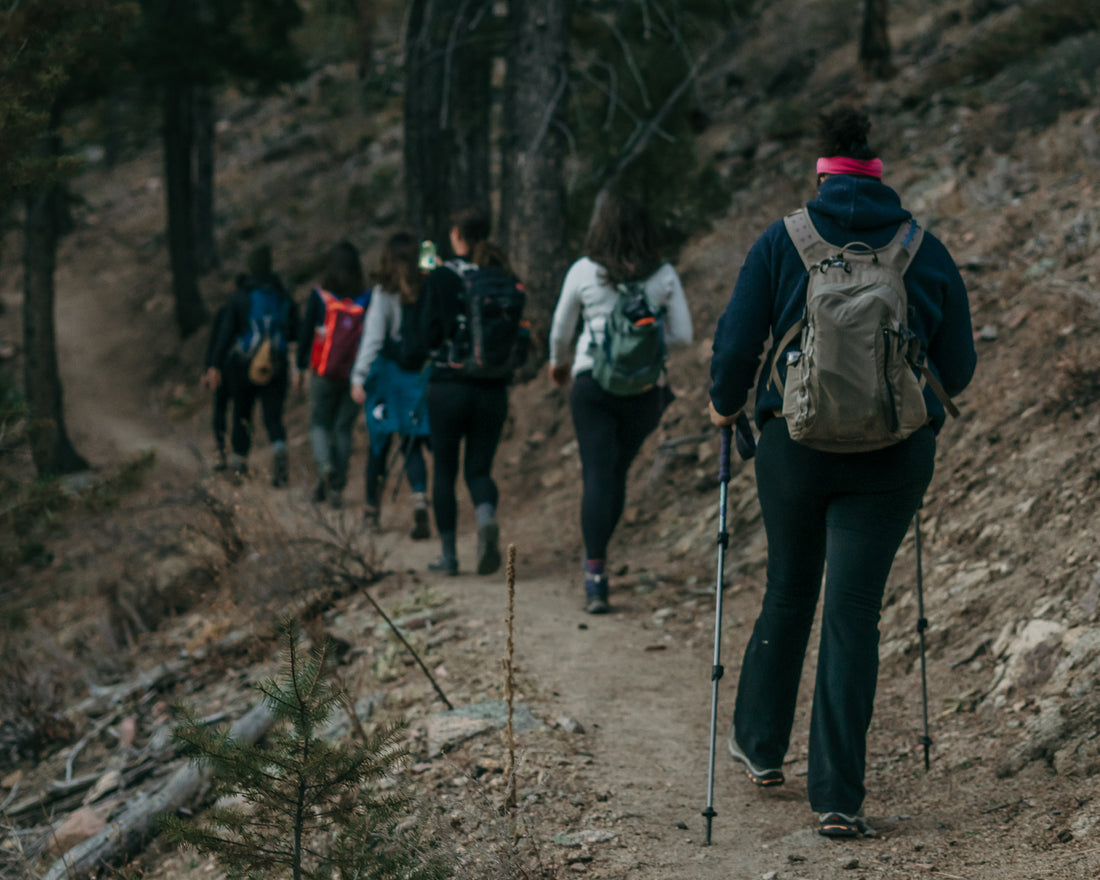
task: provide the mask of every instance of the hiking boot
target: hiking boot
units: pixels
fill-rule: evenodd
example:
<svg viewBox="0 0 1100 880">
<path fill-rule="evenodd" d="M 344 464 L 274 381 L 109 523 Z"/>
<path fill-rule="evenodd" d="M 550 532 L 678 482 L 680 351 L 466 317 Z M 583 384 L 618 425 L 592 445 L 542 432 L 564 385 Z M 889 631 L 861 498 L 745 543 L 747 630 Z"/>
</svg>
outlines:
<svg viewBox="0 0 1100 880">
<path fill-rule="evenodd" d="M 276 488 L 281 488 L 286 487 L 289 478 L 288 457 L 285 450 L 281 450 L 275 453 L 274 460 L 272 485 Z"/>
<path fill-rule="evenodd" d="M 231 459 L 230 463 L 231 477 L 233 481 L 236 485 L 241 485 L 249 473 L 247 463 L 244 459 L 234 455 Z"/>
<path fill-rule="evenodd" d="M 414 493 L 414 506 L 413 517 L 414 521 L 410 536 L 412 540 L 424 540 L 429 538 L 431 534 L 430 532 L 429 515 L 427 505 L 427 501 L 425 493 Z"/>
<path fill-rule="evenodd" d="M 443 573 L 449 576 L 456 576 L 458 573 L 458 564 L 457 557 L 449 554 L 441 554 L 438 558 L 428 564 L 428 570 L 430 571 Z"/>
<path fill-rule="evenodd" d="M 219 447 L 216 451 L 215 456 L 215 462 L 213 468 L 214 472 L 225 472 L 228 468 L 228 461 L 226 452 L 224 448 Z"/>
<path fill-rule="evenodd" d="M 378 505 L 367 503 L 363 513 L 364 528 L 369 532 L 375 532 L 379 530 L 380 514 L 380 509 Z"/>
<path fill-rule="evenodd" d="M 590 614 L 607 614 L 610 610 L 608 599 L 609 586 L 606 575 L 586 573 L 585 578 L 586 612 Z"/>
<path fill-rule="evenodd" d="M 332 510 L 339 510 L 343 509 L 342 494 L 341 490 L 332 489 L 329 493 L 329 504 Z"/>
<path fill-rule="evenodd" d="M 877 834 L 861 814 L 851 815 L 833 811 L 819 814 L 819 834 L 824 836 L 837 838 L 872 837 Z"/>
<path fill-rule="evenodd" d="M 327 474 L 319 476 L 311 494 L 311 501 L 314 503 L 321 503 L 327 498 L 328 481 Z"/>
<path fill-rule="evenodd" d="M 495 519 L 491 519 L 480 525 L 478 531 L 477 566 L 476 570 L 478 575 L 488 575 L 496 572 L 500 567 L 502 561 L 499 546 L 499 526 Z"/>
<path fill-rule="evenodd" d="M 773 787 L 781 785 L 785 782 L 785 777 L 781 769 L 776 768 L 768 769 L 758 767 L 751 762 L 737 744 L 732 725 L 727 740 L 728 750 L 731 756 L 742 763 L 746 770 L 746 775 L 753 784 L 762 787 Z"/>
</svg>

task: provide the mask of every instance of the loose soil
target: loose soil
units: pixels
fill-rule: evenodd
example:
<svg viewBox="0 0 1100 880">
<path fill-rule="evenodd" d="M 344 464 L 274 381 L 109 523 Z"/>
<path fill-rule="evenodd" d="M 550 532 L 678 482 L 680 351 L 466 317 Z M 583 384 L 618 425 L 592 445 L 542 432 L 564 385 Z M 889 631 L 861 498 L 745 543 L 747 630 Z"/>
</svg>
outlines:
<svg viewBox="0 0 1100 880">
<path fill-rule="evenodd" d="M 904 133 L 912 150 L 891 156 L 889 179 L 958 259 L 971 290 L 980 372 L 940 439 L 938 469 L 923 512 L 930 768 L 924 766 L 921 671 L 912 540 L 902 548 L 886 593 L 878 699 L 869 741 L 866 809 L 877 838 L 839 843 L 818 836 L 805 793 L 806 743 L 815 651 L 810 650 L 783 788 L 764 791 L 750 785 L 723 747 L 740 661 L 763 591 L 766 548 L 750 468 L 736 462 L 729 490 L 730 547 L 726 564 L 712 843 L 704 846 L 717 552 L 717 439 L 705 418 L 709 338 L 747 248 L 766 224 L 810 196 L 810 145 L 773 143 L 724 216 L 686 245 L 677 262 L 692 301 L 698 343 L 675 354 L 669 369 L 678 397 L 633 469 L 626 514 L 611 546 L 613 614 L 592 618 L 581 611 L 578 460 L 565 395 L 539 376 L 513 388 L 511 416 L 497 460 L 503 540 L 516 548 L 513 633 L 506 574 L 473 576 L 473 524 L 463 487 L 459 577 L 441 579 L 425 570 L 437 544 L 410 541 L 408 488 L 386 503 L 381 535 L 365 536 L 360 527 L 365 434 L 358 428 L 348 509 L 339 513 L 311 506 L 307 403 L 295 394 L 288 411 L 293 485 L 282 492 L 269 487 L 269 445 L 259 437 L 250 480 L 238 487 L 213 472 L 207 398 L 197 385 L 206 338 L 178 342 L 173 331 L 156 152 L 77 181 L 87 207 L 59 255 L 57 315 L 66 414 L 75 445 L 106 477 L 147 449 L 156 455 L 143 484 L 106 509 L 72 511 L 42 540 L 50 555 L 15 567 L 3 590 L 28 613 L 27 645 L 78 684 L 62 688 L 73 705 L 91 691 L 184 655 L 195 663 L 180 680 L 128 697 L 118 714 L 136 719 L 136 749 L 169 720 L 165 704 L 184 698 L 205 714 L 241 715 L 254 701 L 253 681 L 278 669 L 274 628 L 282 614 L 297 612 L 341 647 L 339 674 L 364 724 L 402 717 L 410 723 L 411 779 L 468 852 L 506 832 L 495 812 L 506 794 L 506 746 L 497 732 L 483 733 L 435 756 L 427 730 L 443 703 L 381 624 L 364 589 L 393 616 L 418 616 L 428 624 L 408 632 L 438 684 L 457 707 L 501 698 L 509 639 L 514 643 L 515 697 L 542 725 L 517 736 L 519 816 L 525 842 L 554 876 L 672 880 L 937 876 L 970 880 L 1048 880 L 1100 876 L 1092 653 L 1071 654 L 1068 642 L 1022 638 L 1037 620 L 1085 641 L 1097 628 L 1100 581 L 1097 512 L 1100 357 L 1096 111 L 1072 111 L 998 152 L 977 150 L 958 162 L 928 161 L 957 124 L 993 126 L 994 111 L 906 115 L 897 96 L 874 97 L 893 117 L 880 136 Z M 71 750 L 96 719 L 76 713 L 72 737 L 8 774 L 0 801 L 14 801 L 64 776 L 70 758 L 77 774 L 105 771 L 124 751 L 115 723 Z M 245 218 L 267 190 L 273 166 L 235 152 L 223 161 L 231 259 L 246 250 Z M 327 593 L 305 539 L 347 544 L 372 561 L 380 577 L 362 589 Z M 211 862 L 153 843 L 134 865 L 154 879 L 211 877 Z M 268 229 L 284 262 L 300 267 L 345 231 L 319 220 L 291 247 L 291 230 Z M 20 281 L 11 244 L 0 266 L 0 337 L 17 342 Z M 26 851 L 57 812 L 11 831 L 4 852 Z M 283 179 L 301 181 L 320 166 L 314 153 L 278 163 Z M 394 161 L 399 129 L 375 123 L 382 163 Z M 277 126 L 292 105 L 274 111 L 244 102 L 233 111 Z M 224 301 L 235 264 L 207 280 L 208 301 Z M 714 151 L 737 133 L 732 111 L 709 135 Z M 359 240 L 371 260 L 384 229 L 376 218 Z M 1044 739 L 1041 723 L 1053 705 L 1064 711 L 1063 725 Z M 741 159 L 727 160 L 731 176 L 746 173 Z"/>
</svg>

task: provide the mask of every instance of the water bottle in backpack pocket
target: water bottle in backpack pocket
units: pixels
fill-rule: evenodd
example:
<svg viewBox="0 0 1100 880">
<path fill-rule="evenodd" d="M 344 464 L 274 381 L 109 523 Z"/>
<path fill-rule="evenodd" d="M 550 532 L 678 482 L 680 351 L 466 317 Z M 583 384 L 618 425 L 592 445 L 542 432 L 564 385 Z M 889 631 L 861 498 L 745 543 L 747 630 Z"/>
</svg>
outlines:
<svg viewBox="0 0 1100 880">
<path fill-rule="evenodd" d="M 593 361 L 592 376 L 602 389 L 615 396 L 634 396 L 645 392 L 656 384 L 664 368 L 667 352 L 664 336 L 664 317 L 650 305 L 643 281 L 618 284 L 616 303 L 605 323 L 602 340 L 598 341 L 594 339 L 590 351 Z"/>
</svg>

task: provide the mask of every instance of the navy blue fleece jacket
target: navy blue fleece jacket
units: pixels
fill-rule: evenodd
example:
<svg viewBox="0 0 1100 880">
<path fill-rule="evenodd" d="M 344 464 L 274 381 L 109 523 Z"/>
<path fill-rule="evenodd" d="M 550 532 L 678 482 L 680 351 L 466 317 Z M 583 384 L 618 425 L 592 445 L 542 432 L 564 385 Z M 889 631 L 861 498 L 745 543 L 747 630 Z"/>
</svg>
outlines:
<svg viewBox="0 0 1100 880">
<path fill-rule="evenodd" d="M 716 327 L 711 365 L 710 399 L 718 413 L 731 416 L 744 406 L 769 336 L 776 341 L 804 314 L 808 274 L 781 219 L 768 227 L 750 250 L 741 269 L 730 300 Z M 974 374 L 976 359 L 967 292 L 955 263 L 943 244 L 926 230 L 921 245 L 905 276 L 910 315 L 909 326 L 920 340 L 928 362 L 950 396 L 961 393 Z M 831 175 L 820 184 L 817 197 L 806 205 L 816 230 L 830 243 L 842 246 L 857 240 L 877 249 L 888 244 L 902 222 L 911 219 L 895 191 L 878 180 L 863 176 Z M 755 415 L 759 427 L 783 404 L 770 380 L 771 360 L 775 353 L 770 351 L 757 383 Z M 927 386 L 924 395 L 933 427 L 938 431 L 945 418 L 944 407 Z M 785 362 L 780 358 L 780 375 L 785 380 Z"/>
</svg>

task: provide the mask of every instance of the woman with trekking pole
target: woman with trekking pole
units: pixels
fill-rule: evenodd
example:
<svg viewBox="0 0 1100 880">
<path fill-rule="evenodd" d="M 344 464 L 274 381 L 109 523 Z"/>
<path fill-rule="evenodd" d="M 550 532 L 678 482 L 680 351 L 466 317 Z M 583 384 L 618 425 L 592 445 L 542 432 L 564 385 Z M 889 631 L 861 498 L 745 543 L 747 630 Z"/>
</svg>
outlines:
<svg viewBox="0 0 1100 880">
<path fill-rule="evenodd" d="M 365 406 L 369 440 L 366 470 L 366 502 L 364 521 L 369 530 L 379 527 L 382 486 L 385 480 L 390 447 L 396 434 L 403 457 L 403 469 L 412 491 L 413 523 L 410 535 L 415 541 L 430 538 L 427 493 L 427 472 L 424 450 L 429 434 L 426 394 L 427 374 L 422 360 L 408 361 L 401 350 L 402 315 L 417 305 L 422 281 L 419 265 L 419 241 L 410 233 L 401 231 L 392 235 L 386 242 L 366 316 L 363 333 L 351 374 L 351 397 L 357 403 Z"/>
<path fill-rule="evenodd" d="M 846 837 L 874 834 L 864 815 L 866 748 L 877 679 L 880 612 L 884 588 L 894 558 L 932 477 L 937 436 L 952 396 L 967 387 L 977 364 L 966 288 L 951 255 L 940 241 L 917 226 L 894 190 L 882 182 L 882 163 L 868 144 L 869 120 L 853 108 L 822 115 L 822 157 L 817 162 L 818 195 L 802 211 L 770 225 L 749 251 L 728 304 L 716 327 L 711 366 L 710 409 L 713 424 L 729 426 L 744 405 L 756 374 L 755 420 L 760 433 L 755 461 L 757 487 L 768 543 L 766 592 L 741 667 L 727 749 L 756 786 L 782 785 L 803 662 L 824 574 L 824 600 L 809 738 L 808 797 L 823 836 Z M 845 405 L 829 413 L 822 390 L 831 379 L 822 361 L 833 351 L 867 358 L 870 390 L 899 408 L 885 411 L 881 398 L 867 412 L 886 423 L 882 433 L 869 421 L 847 426 L 843 420 L 864 412 L 850 387 L 838 392 Z M 890 320 L 870 323 L 866 339 L 830 322 L 828 284 L 845 293 L 852 278 L 874 278 L 875 297 L 892 308 Z M 775 341 L 763 369 L 757 370 L 768 337 Z M 819 417 L 816 427 L 806 420 L 807 411 Z M 852 376 L 852 388 L 867 377 Z"/>
<path fill-rule="evenodd" d="M 570 403 L 582 466 L 581 527 L 585 553 L 583 569 L 587 613 L 600 614 L 610 611 L 607 571 L 607 547 L 624 509 L 628 469 L 648 436 L 656 427 L 673 394 L 663 379 L 666 345 L 687 345 L 693 338 L 691 315 L 678 274 L 660 255 L 655 227 L 646 208 L 632 197 L 610 194 L 599 203 L 584 245 L 585 254 L 568 269 L 553 317 L 549 342 L 551 382 L 562 388 L 573 378 Z M 584 322 L 573 353 L 569 354 L 579 317 Z M 628 358 L 635 362 L 627 368 L 622 365 Z"/>
</svg>

